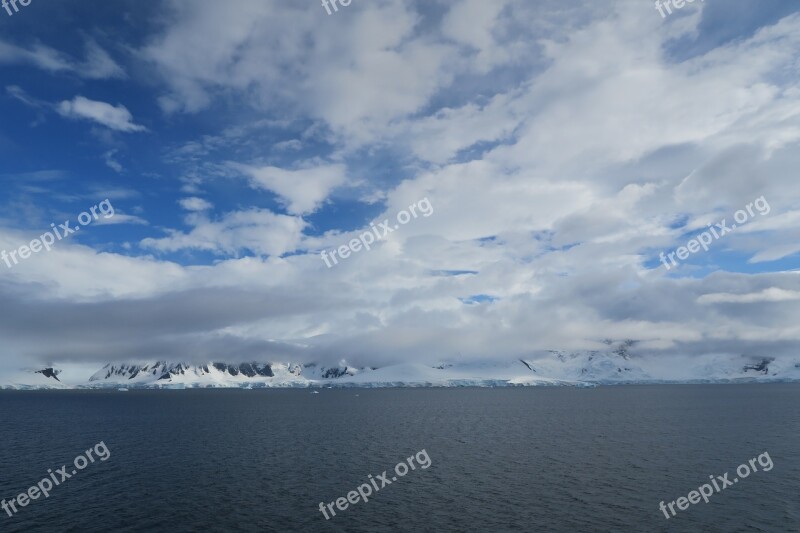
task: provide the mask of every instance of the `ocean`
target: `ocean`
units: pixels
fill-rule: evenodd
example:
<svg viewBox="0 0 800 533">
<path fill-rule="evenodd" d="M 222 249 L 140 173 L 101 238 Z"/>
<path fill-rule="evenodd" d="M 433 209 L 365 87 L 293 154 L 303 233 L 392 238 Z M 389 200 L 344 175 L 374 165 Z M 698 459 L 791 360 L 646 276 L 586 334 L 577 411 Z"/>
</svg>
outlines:
<svg viewBox="0 0 800 533">
<path fill-rule="evenodd" d="M 656 385 L 600 387 L 341 389 L 213 390 L 52 391 L 0 392 L 0 498 L 10 500 L 47 478 L 61 482 L 11 514 L 0 510 L 0 531 L 26 532 L 161 531 L 320 531 L 357 532 L 424 531 L 637 532 L 672 531 L 800 531 L 800 384 L 744 384 L 740 385 Z M 677 500 L 727 472 L 732 481 L 738 466 L 767 452 L 773 468 L 754 462 L 758 470 L 693 505 L 667 519 L 658 504 Z M 364 494 L 370 485 L 368 501 L 347 502 L 360 487 Z M 399 468 L 395 465 L 411 458 L 414 468 Z M 65 466 L 68 480 L 55 472 Z"/>
</svg>

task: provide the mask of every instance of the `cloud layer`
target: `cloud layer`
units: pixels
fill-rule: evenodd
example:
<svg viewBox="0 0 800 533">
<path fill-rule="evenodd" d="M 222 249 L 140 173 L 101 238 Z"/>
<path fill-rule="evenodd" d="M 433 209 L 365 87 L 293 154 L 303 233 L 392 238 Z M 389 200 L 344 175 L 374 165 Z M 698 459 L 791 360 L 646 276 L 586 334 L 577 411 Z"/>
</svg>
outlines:
<svg viewBox="0 0 800 533">
<path fill-rule="evenodd" d="M 720 41 L 725 6 L 697 2 L 664 20 L 650 4 L 457 0 L 449 3 L 378 0 L 358 3 L 329 17 L 323 8 L 275 1 L 244 0 L 234 8 L 220 2 L 172 0 L 146 8 L 163 19 L 126 45 L 127 54 L 116 59 L 90 40 L 84 66 L 43 44 L 26 51 L 16 44 L 0 43 L 0 64 L 34 67 L 48 76 L 77 75 L 92 84 L 33 99 L 23 80 L 8 89 L 13 104 L 33 114 L 57 100 L 58 119 L 81 119 L 91 130 L 97 164 L 115 172 L 101 182 L 106 189 L 123 182 L 137 193 L 126 204 L 136 228 L 84 242 L 66 243 L 3 274 L 0 365 L 26 361 L 154 359 L 348 360 L 351 364 L 518 357 L 543 349 L 601 349 L 604 339 L 636 339 L 636 355 L 657 357 L 709 355 L 794 355 L 800 338 L 798 285 L 800 94 L 795 60 L 800 43 L 800 14 L 782 13 L 757 21 Z M 657 259 L 763 195 L 772 209 L 669 272 Z M 376 246 L 328 269 L 317 253 L 348 243 L 362 231 L 428 197 L 436 213 L 401 227 Z M 12 207 L 33 212 L 46 186 L 15 173 Z M 14 249 L 38 227 L 10 222 L 0 229 L 0 248 Z M 100 82 L 133 88 L 118 98 L 89 99 L 82 94 L 108 95 Z M 159 146 L 137 155 L 135 137 L 154 137 Z M 85 193 L 63 189 L 63 202 Z M 50 212 L 70 213 L 62 204 Z"/>
</svg>

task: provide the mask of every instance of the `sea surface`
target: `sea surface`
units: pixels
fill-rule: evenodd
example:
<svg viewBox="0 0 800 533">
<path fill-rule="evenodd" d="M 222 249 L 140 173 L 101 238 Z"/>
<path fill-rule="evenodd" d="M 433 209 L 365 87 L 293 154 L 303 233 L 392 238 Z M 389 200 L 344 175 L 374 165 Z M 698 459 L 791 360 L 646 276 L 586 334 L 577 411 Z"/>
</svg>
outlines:
<svg viewBox="0 0 800 533">
<path fill-rule="evenodd" d="M 630 532 L 685 531 L 800 531 L 800 384 L 618 386 L 589 388 L 325 389 L 316 395 L 307 390 L 62 391 L 0 392 L 0 498 L 11 499 L 64 465 L 74 471 L 73 459 L 102 441 L 111 455 L 106 461 L 96 460 L 52 490 L 48 498 L 32 501 L 11 517 L 0 510 L 0 532 L 219 531 L 334 531 L 347 532 L 431 531 Z M 676 500 L 718 475 L 736 477 L 735 468 L 767 451 L 775 467 L 759 471 L 667 520 L 658 503 Z M 319 508 L 320 502 L 330 503 L 386 471 L 390 480 L 396 464 L 424 450 L 431 462 L 428 469 L 419 467 L 345 510 L 326 520 Z"/>
</svg>

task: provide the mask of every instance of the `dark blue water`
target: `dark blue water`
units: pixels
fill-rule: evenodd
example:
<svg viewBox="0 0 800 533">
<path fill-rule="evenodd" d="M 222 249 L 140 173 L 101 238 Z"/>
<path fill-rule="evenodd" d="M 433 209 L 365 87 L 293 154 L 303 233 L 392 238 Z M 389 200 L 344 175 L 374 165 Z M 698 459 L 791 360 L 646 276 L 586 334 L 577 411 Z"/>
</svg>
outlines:
<svg viewBox="0 0 800 533">
<path fill-rule="evenodd" d="M 800 531 L 800 385 L 627 386 L 594 388 L 324 390 L 318 395 L 305 390 L 261 390 L 0 392 L 0 498 L 11 499 L 65 463 L 71 472 L 73 459 L 102 440 L 112 455 L 106 462 L 96 461 L 11 517 L 0 510 L 0 531 L 594 531 Z M 770 472 L 760 471 L 667 520 L 657 505 L 686 495 L 715 475 L 721 475 L 766 451 L 775 465 Z M 424 449 L 432 466 L 415 470 L 327 521 L 317 507 L 345 496 L 365 481 Z"/>
</svg>

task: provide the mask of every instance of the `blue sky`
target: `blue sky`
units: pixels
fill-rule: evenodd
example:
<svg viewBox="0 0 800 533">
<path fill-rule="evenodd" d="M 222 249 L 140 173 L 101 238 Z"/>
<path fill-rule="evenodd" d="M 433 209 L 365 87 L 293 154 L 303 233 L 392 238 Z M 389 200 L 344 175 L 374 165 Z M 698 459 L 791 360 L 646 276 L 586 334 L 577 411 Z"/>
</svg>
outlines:
<svg viewBox="0 0 800 533">
<path fill-rule="evenodd" d="M 351 361 L 515 357 L 540 349 L 596 349 L 604 338 L 638 339 L 640 349 L 659 355 L 786 351 L 797 341 L 797 269 L 800 264 L 800 187 L 796 178 L 800 115 L 796 62 L 800 17 L 790 1 L 698 1 L 662 18 L 651 2 L 357 0 L 330 16 L 319 3 L 257 0 L 51 3 L 36 0 L 11 16 L 0 10 L 0 176 L 3 186 L 0 249 L 12 250 L 107 198 L 116 215 L 8 269 L 1 263 L 0 291 L 6 298 L 1 364 L 71 360 L 234 358 Z M 658 258 L 761 196 L 771 209 L 667 272 Z M 361 251 L 328 270 L 319 257 L 425 197 L 435 213 L 412 220 L 370 251 Z M 745 318 L 777 310 L 782 318 L 765 325 Z M 60 324 L 41 336 L 34 316 Z"/>
</svg>

